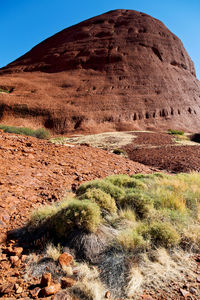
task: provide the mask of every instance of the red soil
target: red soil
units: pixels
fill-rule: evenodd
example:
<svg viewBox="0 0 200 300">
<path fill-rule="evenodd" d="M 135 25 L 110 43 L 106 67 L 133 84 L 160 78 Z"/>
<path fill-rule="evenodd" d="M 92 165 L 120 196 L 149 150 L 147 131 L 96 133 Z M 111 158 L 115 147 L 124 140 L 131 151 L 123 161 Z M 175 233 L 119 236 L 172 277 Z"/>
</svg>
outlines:
<svg viewBox="0 0 200 300">
<path fill-rule="evenodd" d="M 140 133 L 135 134 L 139 137 L 134 139 L 132 143 L 124 148 L 128 155 L 131 160 L 139 162 L 146 165 L 155 167 L 161 170 L 165 170 L 169 172 L 174 172 L 176 173 L 181 172 L 200 171 L 200 146 L 197 144 L 196 146 L 192 146 L 176 144 L 173 137 L 167 134 L 155 133 Z"/>
<path fill-rule="evenodd" d="M 112 174 L 118 174 L 123 173 L 130 174 L 143 172 L 144 173 L 151 173 L 153 169 L 100 149 L 84 146 L 78 146 L 70 147 L 55 145 L 47 141 L 37 139 L 18 135 L 7 134 L 0 132 L 0 227 L 0 241 L 3 237 L 7 230 L 23 225 L 28 220 L 30 212 L 41 204 L 50 203 L 60 200 L 63 196 L 65 192 L 71 190 L 72 183 L 78 185 L 83 182 L 98 178 L 102 178 Z"/>
</svg>

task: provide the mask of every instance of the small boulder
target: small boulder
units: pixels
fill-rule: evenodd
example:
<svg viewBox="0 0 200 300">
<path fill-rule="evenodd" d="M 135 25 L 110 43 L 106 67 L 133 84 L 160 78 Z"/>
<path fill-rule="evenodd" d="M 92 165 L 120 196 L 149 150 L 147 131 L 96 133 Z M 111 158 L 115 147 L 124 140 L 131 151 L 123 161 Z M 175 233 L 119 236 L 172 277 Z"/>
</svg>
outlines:
<svg viewBox="0 0 200 300">
<path fill-rule="evenodd" d="M 44 273 L 42 276 L 40 284 L 41 287 L 46 287 L 50 286 L 51 282 L 51 273 Z"/>
<path fill-rule="evenodd" d="M 15 293 L 17 294 L 21 294 L 23 291 L 22 287 L 19 286 L 16 290 Z"/>
<path fill-rule="evenodd" d="M 23 251 L 23 248 L 21 247 L 14 247 L 13 250 L 13 255 L 16 256 L 20 257 Z"/>
<path fill-rule="evenodd" d="M 17 265 L 19 261 L 19 257 L 17 256 L 10 256 L 10 260 L 11 264 L 12 264 L 16 266 Z"/>
<path fill-rule="evenodd" d="M 66 290 L 64 291 L 60 291 L 57 293 L 56 294 L 53 299 L 56 300 L 72 300 L 72 298 L 68 293 Z M 75 299 L 74 297 L 73 299 Z"/>
<path fill-rule="evenodd" d="M 41 290 L 41 288 L 39 287 L 38 287 L 34 288 L 34 289 L 30 291 L 30 293 L 32 297 L 33 298 L 37 298 Z"/>
<path fill-rule="evenodd" d="M 53 295 L 54 295 L 60 290 L 61 286 L 58 282 L 57 284 L 53 284 L 42 289 L 41 292 L 43 296 L 47 297 Z"/>
<path fill-rule="evenodd" d="M 60 255 L 58 260 L 60 265 L 61 265 L 62 268 L 72 265 L 73 265 L 74 259 L 73 261 L 73 256 L 65 252 L 64 253 Z"/>
<path fill-rule="evenodd" d="M 105 298 L 108 299 L 110 299 L 111 295 L 110 291 L 107 291 L 105 294 Z"/>
<path fill-rule="evenodd" d="M 68 288 L 69 287 L 73 287 L 71 286 L 75 285 L 76 281 L 73 279 L 69 277 L 65 277 L 61 279 L 61 285 L 62 289 Z"/>
<path fill-rule="evenodd" d="M 190 293 L 192 294 L 196 294 L 197 290 L 193 287 L 190 287 Z"/>
<path fill-rule="evenodd" d="M 186 290 L 181 288 L 180 287 L 180 291 L 183 297 L 186 298 L 191 294 Z"/>
</svg>

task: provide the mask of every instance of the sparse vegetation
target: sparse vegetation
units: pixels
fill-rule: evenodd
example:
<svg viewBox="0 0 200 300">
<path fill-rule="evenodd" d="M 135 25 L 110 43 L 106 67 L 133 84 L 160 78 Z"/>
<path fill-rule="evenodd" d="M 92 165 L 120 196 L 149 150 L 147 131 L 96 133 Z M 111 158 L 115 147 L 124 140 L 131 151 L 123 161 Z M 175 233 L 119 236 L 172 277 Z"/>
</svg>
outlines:
<svg viewBox="0 0 200 300">
<path fill-rule="evenodd" d="M 6 125 L 0 125 L 0 129 L 4 131 L 5 132 L 17 134 L 20 134 L 28 136 L 32 136 L 41 139 L 48 139 L 50 136 L 49 131 L 43 128 L 40 128 L 35 130 L 30 128 L 23 127 L 19 127 Z"/>
<path fill-rule="evenodd" d="M 199 246 L 197 244 L 200 227 L 199 221 L 200 217 L 200 176 L 198 173 L 170 175 L 156 173 L 147 175 L 114 175 L 107 177 L 103 180 L 96 180 L 82 184 L 78 189 L 75 198 L 67 198 L 58 204 L 41 208 L 34 213 L 30 223 L 32 227 L 47 223 L 56 236 L 60 238 L 66 237 L 72 230 L 76 229 L 90 233 L 95 233 L 101 223 L 115 228 L 118 232 L 117 236 L 112 238 L 123 247 L 134 251 L 143 247 L 148 244 L 152 248 L 160 246 L 170 248 L 178 245 L 186 247 L 190 240 L 195 249 Z M 188 228 L 193 225 L 192 233 L 189 235 Z M 124 222 L 130 227 L 124 231 Z"/>
<path fill-rule="evenodd" d="M 184 131 L 176 130 L 172 129 L 168 129 L 167 133 L 169 134 L 176 135 L 184 135 Z"/>
<path fill-rule="evenodd" d="M 45 251 L 47 256 L 55 261 L 57 261 L 61 253 L 61 248 L 59 244 L 57 247 L 55 246 L 51 243 L 49 243 L 48 245 L 47 243 L 46 249 Z"/>
<path fill-rule="evenodd" d="M 9 94 L 11 92 L 9 90 L 0 88 L 0 93 L 5 93 Z"/>
<path fill-rule="evenodd" d="M 33 238 L 36 231 L 48 230 L 51 238 L 55 245 L 51 244 L 46 247 L 46 254 L 56 262 L 60 252 L 60 246 L 56 247 L 59 243 L 75 252 L 78 259 L 84 259 L 88 264 L 79 263 L 75 266 L 65 270 L 66 274 L 73 274 L 74 270 L 79 269 L 77 285 L 69 289 L 71 295 L 81 295 L 89 299 L 95 299 L 95 290 L 98 296 L 101 290 L 103 294 L 105 284 L 116 295 L 134 295 L 141 285 L 146 273 L 151 274 L 150 265 L 154 268 L 159 267 L 164 275 L 163 256 L 175 266 L 179 251 L 183 257 L 188 250 L 199 251 L 200 239 L 200 174 L 196 173 L 171 175 L 156 173 L 155 174 L 117 175 L 109 176 L 102 180 L 96 180 L 82 184 L 78 189 L 75 196 L 66 196 L 63 201 L 53 205 L 38 209 L 32 216 L 28 229 L 30 234 L 34 227 Z M 132 265 L 126 266 L 127 258 L 135 256 L 138 261 L 138 269 L 132 269 Z M 98 267 L 93 269 L 89 265 L 92 260 L 92 254 Z M 177 270 L 177 276 L 181 273 Z M 99 266 L 101 272 L 97 271 Z"/>
<path fill-rule="evenodd" d="M 132 229 L 127 229 L 123 231 L 120 232 L 116 239 L 117 243 L 125 250 L 128 251 L 132 251 L 136 249 L 142 249 L 146 248 L 147 244 L 147 241 L 144 240 L 142 236 L 142 235 L 139 234 L 136 229 L 134 229 L 130 228 Z"/>
<path fill-rule="evenodd" d="M 104 210 L 105 210 L 110 213 L 116 213 L 117 209 L 115 201 L 111 196 L 100 189 L 92 188 L 94 189 L 89 189 L 83 194 L 78 198 L 81 199 L 87 199 L 95 202 Z"/>
<path fill-rule="evenodd" d="M 122 155 L 126 156 L 127 154 L 125 150 L 121 149 L 115 149 L 114 148 L 113 153 L 117 155 Z"/>
<path fill-rule="evenodd" d="M 77 190 L 77 195 L 79 196 L 86 192 L 88 189 L 95 188 L 99 189 L 110 195 L 112 197 L 117 201 L 121 199 L 125 196 L 125 190 L 111 183 L 107 177 L 107 180 L 95 180 L 81 185 Z"/>
<path fill-rule="evenodd" d="M 75 229 L 74 228 L 87 231 L 88 232 L 95 232 L 97 229 L 101 221 L 100 214 L 100 210 L 99 206 L 95 203 L 91 201 L 87 200 L 79 200 L 75 199 L 75 200 L 70 202 L 66 208 L 63 208 L 58 211 L 52 218 L 54 230 L 58 237 L 62 238 L 67 236 L 71 230 Z"/>
</svg>

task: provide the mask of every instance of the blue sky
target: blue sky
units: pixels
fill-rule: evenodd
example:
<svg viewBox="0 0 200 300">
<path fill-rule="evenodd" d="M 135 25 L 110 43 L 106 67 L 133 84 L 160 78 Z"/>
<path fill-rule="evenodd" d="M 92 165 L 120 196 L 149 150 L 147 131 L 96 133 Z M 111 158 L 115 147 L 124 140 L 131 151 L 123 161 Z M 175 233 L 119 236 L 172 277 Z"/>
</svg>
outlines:
<svg viewBox="0 0 200 300">
<path fill-rule="evenodd" d="M 98 1 L 92 0 L 29 0 L 0 0 L 0 35 L 1 39 L 0 52 L 0 68 L 22 55 L 34 46 L 46 38 L 65 28 L 94 16 L 117 8 L 132 9 L 147 13 L 160 20 L 174 33 L 181 39 L 190 56 L 194 62 L 198 78 L 200 79 L 200 40 L 199 36 L 200 24 L 200 0 L 169 0 L 165 1 L 157 0 L 102 0 Z"/>
</svg>

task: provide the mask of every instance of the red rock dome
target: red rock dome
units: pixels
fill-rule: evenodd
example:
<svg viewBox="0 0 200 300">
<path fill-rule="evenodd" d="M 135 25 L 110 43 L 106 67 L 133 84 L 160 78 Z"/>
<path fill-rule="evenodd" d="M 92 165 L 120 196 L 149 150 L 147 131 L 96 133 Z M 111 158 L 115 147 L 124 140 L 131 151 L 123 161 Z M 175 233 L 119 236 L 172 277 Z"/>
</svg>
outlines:
<svg viewBox="0 0 200 300">
<path fill-rule="evenodd" d="M 0 117 L 2 121 L 9 120 L 16 122 L 28 123 L 33 126 L 44 126 L 60 133 L 78 131 L 90 131 L 123 130 L 155 128 L 160 129 L 176 128 L 192 131 L 199 131 L 200 103 L 200 82 L 196 79 L 194 65 L 179 39 L 165 27 L 162 22 L 146 14 L 130 10 L 115 10 L 85 21 L 66 29 L 43 41 L 23 56 L 0 70 L 0 88 L 12 89 L 12 94 L 0 93 Z"/>
</svg>

